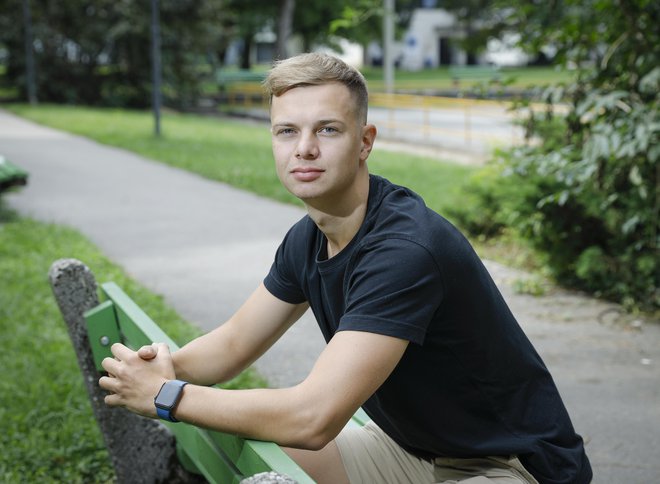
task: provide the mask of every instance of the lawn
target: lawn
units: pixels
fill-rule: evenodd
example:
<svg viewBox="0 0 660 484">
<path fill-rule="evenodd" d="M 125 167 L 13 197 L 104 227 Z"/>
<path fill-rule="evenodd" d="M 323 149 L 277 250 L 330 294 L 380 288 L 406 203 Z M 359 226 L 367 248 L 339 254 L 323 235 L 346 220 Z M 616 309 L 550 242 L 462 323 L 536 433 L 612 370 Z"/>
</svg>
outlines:
<svg viewBox="0 0 660 484">
<path fill-rule="evenodd" d="M 393 91 L 400 95 L 411 94 L 440 96 L 451 99 L 458 97 L 481 99 L 497 99 L 508 101 L 527 98 L 533 101 L 538 99 L 539 89 L 571 81 L 575 77 L 575 72 L 552 67 L 514 67 L 501 68 L 491 75 L 475 75 L 465 74 L 456 82 L 447 66 L 413 72 L 401 70 L 395 70 Z M 217 108 L 223 112 L 240 112 L 251 109 L 266 102 L 262 97 L 263 89 L 258 81 L 243 81 L 219 85 L 214 79 L 204 83 L 203 91 L 205 96 L 212 98 L 221 98 L 226 101 Z M 366 67 L 361 70 L 367 81 L 369 91 L 374 94 L 385 92 L 385 85 L 382 68 Z M 251 72 L 262 73 L 262 66 L 257 66 Z"/>
<path fill-rule="evenodd" d="M 507 85 L 508 91 L 518 91 L 526 89 L 532 86 L 545 86 L 569 81 L 574 78 L 575 72 L 552 66 L 541 66 L 537 67 L 500 67 L 497 72 L 499 81 Z M 415 90 L 426 91 L 430 90 L 447 91 L 452 91 L 456 89 L 449 67 L 439 67 L 415 71 L 396 69 L 394 73 L 394 90 L 408 91 Z M 384 90 L 384 76 L 382 67 L 374 67 L 366 66 L 360 69 L 367 81 L 370 91 L 377 92 Z M 462 91 L 468 91 L 473 88 L 483 85 L 489 78 L 467 77 L 460 81 L 460 87 Z M 208 96 L 217 94 L 218 86 L 215 80 L 205 83 L 204 91 Z M 270 66 L 258 65 L 252 68 L 250 72 L 264 75 Z M 236 73 L 236 69 L 227 69 L 222 72 Z M 252 82 L 256 86 L 258 82 Z"/>
<path fill-rule="evenodd" d="M 569 81 L 575 73 L 553 67 L 505 67 L 498 70 L 499 79 L 507 84 L 508 89 L 518 90 L 527 88 L 533 85 L 546 85 Z M 417 71 L 408 71 L 397 69 L 394 75 L 395 83 L 394 87 L 398 90 L 426 90 L 430 89 L 443 90 L 455 88 L 451 73 L 448 66 Z M 361 70 L 368 82 L 370 90 L 379 91 L 384 90 L 383 69 L 375 67 L 365 67 Z M 466 78 L 460 82 L 461 89 L 467 90 L 482 83 L 487 79 L 476 78 L 472 79 Z"/>
<path fill-rule="evenodd" d="M 47 281 L 47 273 L 52 262 L 62 257 L 74 257 L 83 261 L 104 281 L 113 280 L 123 287 L 178 344 L 183 344 L 200 332 L 183 320 L 157 296 L 143 288 L 112 263 L 92 244 L 77 232 L 62 227 L 19 218 L 4 208 L 0 199 L 0 324 L 3 336 L 3 348 L 0 354 L 0 368 L 4 369 L 0 385 L 0 418 L 2 425 L 0 436 L 0 482 L 14 483 L 25 482 L 112 482 L 114 478 L 108 455 L 91 410 L 72 346 Z M 231 383 L 231 387 L 251 387 L 264 385 L 262 381 L 251 369 Z"/>
</svg>

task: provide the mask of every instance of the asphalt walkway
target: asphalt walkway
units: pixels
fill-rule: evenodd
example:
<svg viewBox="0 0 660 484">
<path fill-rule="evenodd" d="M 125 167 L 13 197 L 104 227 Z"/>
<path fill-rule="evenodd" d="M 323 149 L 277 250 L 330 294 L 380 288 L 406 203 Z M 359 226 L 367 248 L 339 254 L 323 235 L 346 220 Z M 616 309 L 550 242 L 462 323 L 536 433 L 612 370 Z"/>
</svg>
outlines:
<svg viewBox="0 0 660 484">
<path fill-rule="evenodd" d="M 207 330 L 224 321 L 262 280 L 270 265 L 276 248 L 289 226 L 305 214 L 301 209 L 268 200 L 129 153 L 26 121 L 0 110 L 0 154 L 30 172 L 29 186 L 5 196 L 9 205 L 22 214 L 39 220 L 71 226 L 83 233 L 131 276 L 166 299 L 183 317 Z M 660 483 L 660 324 L 622 316 L 616 306 L 556 288 L 541 298 L 516 294 L 511 286 L 528 275 L 491 262 L 486 263 L 516 316 L 552 372 L 579 433 L 584 436 L 598 483 Z M 257 367 L 275 386 L 292 385 L 304 378 L 324 344 L 311 315 L 305 315 L 269 353 L 257 362 Z M 65 252 L 61 257 L 76 257 Z"/>
</svg>

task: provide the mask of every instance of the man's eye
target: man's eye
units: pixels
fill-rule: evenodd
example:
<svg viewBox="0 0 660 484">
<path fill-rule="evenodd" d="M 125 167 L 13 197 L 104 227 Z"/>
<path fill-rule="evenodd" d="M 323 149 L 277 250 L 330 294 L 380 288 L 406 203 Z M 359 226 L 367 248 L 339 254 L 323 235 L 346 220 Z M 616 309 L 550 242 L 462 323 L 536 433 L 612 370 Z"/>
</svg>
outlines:
<svg viewBox="0 0 660 484">
<path fill-rule="evenodd" d="M 339 131 L 337 129 L 331 126 L 325 126 L 320 129 L 319 132 L 327 134 L 331 134 L 336 133 Z"/>
<path fill-rule="evenodd" d="M 282 128 L 278 130 L 277 130 L 276 134 L 279 135 L 290 135 L 294 133 L 294 130 L 291 128 Z"/>
</svg>

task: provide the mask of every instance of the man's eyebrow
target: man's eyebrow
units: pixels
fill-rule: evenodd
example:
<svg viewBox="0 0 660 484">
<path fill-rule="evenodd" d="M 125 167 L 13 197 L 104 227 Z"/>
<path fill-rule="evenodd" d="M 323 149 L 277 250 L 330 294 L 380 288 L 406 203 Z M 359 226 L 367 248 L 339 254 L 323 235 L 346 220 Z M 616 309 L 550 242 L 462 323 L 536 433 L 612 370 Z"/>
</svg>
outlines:
<svg viewBox="0 0 660 484">
<path fill-rule="evenodd" d="M 314 122 L 314 126 L 319 126 L 331 124 L 336 123 L 336 124 L 345 125 L 346 123 L 340 119 L 336 118 L 329 118 L 325 119 L 320 119 Z M 287 127 L 296 126 L 298 125 L 294 122 L 286 120 L 277 120 L 270 125 L 273 127 Z"/>
<path fill-rule="evenodd" d="M 295 126 L 295 123 L 285 120 L 277 120 L 270 125 L 273 127 L 288 127 Z"/>
<path fill-rule="evenodd" d="M 317 124 L 328 124 L 335 123 L 346 124 L 341 119 L 333 118 L 329 118 L 327 119 L 322 119 L 317 121 Z"/>
</svg>

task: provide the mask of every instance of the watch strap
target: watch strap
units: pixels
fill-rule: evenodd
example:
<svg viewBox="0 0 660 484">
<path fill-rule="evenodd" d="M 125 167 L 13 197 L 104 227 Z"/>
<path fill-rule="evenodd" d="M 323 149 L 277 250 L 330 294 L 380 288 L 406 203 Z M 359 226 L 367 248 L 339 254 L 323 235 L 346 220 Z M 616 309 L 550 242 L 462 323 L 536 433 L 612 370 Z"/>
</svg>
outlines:
<svg viewBox="0 0 660 484">
<path fill-rule="evenodd" d="M 178 422 L 178 420 L 172 415 L 171 410 L 166 409 L 156 406 L 156 411 L 159 418 L 165 420 L 173 422 Z"/>
</svg>

